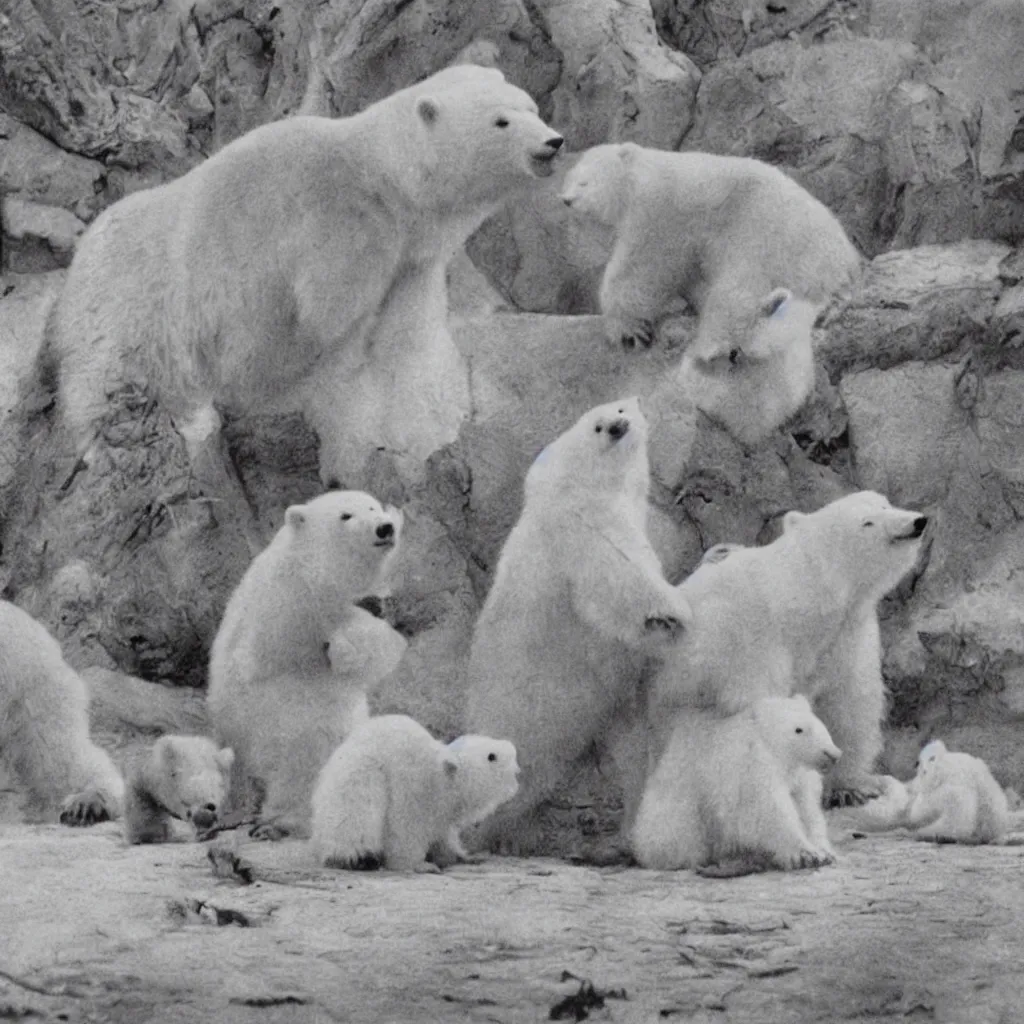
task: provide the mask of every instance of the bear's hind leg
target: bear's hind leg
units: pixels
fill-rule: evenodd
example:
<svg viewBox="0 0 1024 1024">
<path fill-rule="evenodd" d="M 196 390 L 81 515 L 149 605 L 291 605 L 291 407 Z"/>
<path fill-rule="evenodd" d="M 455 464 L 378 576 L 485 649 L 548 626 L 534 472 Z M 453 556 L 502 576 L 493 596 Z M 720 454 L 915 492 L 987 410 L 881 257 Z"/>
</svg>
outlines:
<svg viewBox="0 0 1024 1024">
<path fill-rule="evenodd" d="M 656 325 L 670 301 L 678 295 L 680 282 L 675 280 L 675 264 L 669 261 L 654 262 L 636 251 L 636 247 L 618 245 L 608 264 L 602 280 L 599 298 L 606 336 L 610 344 L 632 349 L 638 346 L 650 347 L 656 338 Z"/>
<path fill-rule="evenodd" d="M 919 840 L 937 842 L 968 842 L 975 838 L 977 815 L 977 795 L 971 787 L 943 785 L 936 791 L 914 801 L 908 816 L 908 823 L 914 831 L 914 837 Z"/>
</svg>

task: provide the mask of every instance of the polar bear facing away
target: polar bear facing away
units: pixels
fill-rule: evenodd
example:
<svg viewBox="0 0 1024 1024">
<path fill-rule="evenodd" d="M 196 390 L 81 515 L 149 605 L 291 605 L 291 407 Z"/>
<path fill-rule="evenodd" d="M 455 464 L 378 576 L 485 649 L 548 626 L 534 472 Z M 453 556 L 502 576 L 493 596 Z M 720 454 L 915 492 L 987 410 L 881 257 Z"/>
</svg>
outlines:
<svg viewBox="0 0 1024 1024">
<path fill-rule="evenodd" d="M 360 400 L 360 375 L 390 376 L 395 408 L 417 405 L 424 391 L 450 397 L 455 422 L 467 411 L 466 375 L 447 330 L 446 262 L 469 235 L 512 195 L 550 174 L 562 139 L 539 118 L 534 101 L 493 69 L 464 65 L 439 72 L 344 119 L 298 116 L 257 127 L 175 181 L 127 196 L 102 213 L 81 239 L 49 326 L 49 349 L 58 366 L 61 403 L 68 428 L 85 453 L 110 413 L 112 395 L 144 387 L 159 397 L 187 442 L 193 459 L 219 442 L 220 410 L 249 411 L 303 380 L 331 356 L 345 356 L 332 372 Z M 408 426 L 410 445 L 422 430 L 430 441 L 437 430 L 430 416 Z M 352 413 L 354 427 L 388 395 L 384 391 Z M 393 409 L 389 404 L 374 421 L 384 428 Z"/>
<path fill-rule="evenodd" d="M 467 727 L 471 732 L 507 738 L 516 745 L 523 774 L 520 793 L 483 826 L 484 843 L 521 856 L 539 849 L 532 813 L 596 746 L 610 751 L 624 777 L 628 820 L 639 798 L 647 762 L 641 757 L 618 758 L 619 743 L 634 725 L 636 686 L 646 656 L 669 649 L 685 629 L 691 615 L 687 600 L 667 582 L 645 532 L 649 476 L 646 447 L 647 425 L 635 397 L 591 409 L 540 454 L 526 475 L 524 508 L 501 553 L 490 591 L 476 625 L 470 652 Z"/>
<path fill-rule="evenodd" d="M 805 693 L 845 754 L 828 779 L 831 802 L 859 802 L 880 792 L 873 764 L 881 749 L 884 700 L 877 602 L 917 564 L 928 519 L 919 513 L 892 507 L 884 496 L 863 490 L 843 497 L 812 513 L 787 512 L 782 535 L 768 546 L 733 549 L 723 560 L 701 564 L 678 588 L 693 610 L 693 621 L 684 641 L 664 656 L 651 681 L 654 725 L 665 707 L 684 705 L 716 708 L 731 714 L 761 697 Z"/>
<path fill-rule="evenodd" d="M 15 781 L 27 790 L 26 813 L 30 819 L 44 819 L 57 813 L 65 825 L 88 825 L 121 816 L 124 798 L 124 781 L 108 754 L 91 740 L 88 709 L 89 695 L 86 684 L 64 659 L 59 644 L 39 622 L 10 602 L 0 600 L 0 755 Z"/>
<path fill-rule="evenodd" d="M 207 703 L 218 742 L 235 750 L 231 803 L 239 807 L 251 802 L 254 788 L 263 795 L 258 837 L 277 838 L 288 833 L 304 834 L 308 828 L 311 793 L 318 771 L 352 728 L 368 718 L 367 693 L 395 669 L 408 643 L 389 625 L 353 603 L 378 592 L 399 542 L 403 516 L 363 492 L 333 491 L 287 510 L 284 524 L 268 547 L 252 563 L 228 603 L 211 652 Z"/>
<path fill-rule="evenodd" d="M 1006 795 L 983 760 L 965 753 L 949 751 L 941 740 L 933 740 L 924 747 L 919 755 L 916 775 L 910 787 L 911 798 L 907 813 L 907 824 L 914 832 L 915 837 L 922 840 L 987 843 L 998 842 L 1004 838 L 1009 826 L 1009 810 Z"/>
<path fill-rule="evenodd" d="M 319 863 L 338 868 L 383 867 L 393 870 L 434 871 L 457 861 L 470 859 L 460 840 L 461 830 L 484 819 L 517 792 L 519 768 L 513 744 L 483 736 L 462 736 L 446 746 L 432 737 L 421 725 L 405 715 L 376 716 L 357 728 L 336 750 L 320 773 L 313 795 L 312 849 Z"/>
<path fill-rule="evenodd" d="M 634 853 L 641 866 L 665 870 L 701 867 L 724 859 L 753 858 L 784 870 L 818 866 L 835 860 L 821 804 L 822 788 L 821 770 L 832 766 L 841 756 L 824 725 L 814 714 L 805 696 L 763 698 L 734 715 L 723 717 L 716 712 L 685 710 L 674 715 L 670 739 L 646 787 L 634 828 Z"/>
<path fill-rule="evenodd" d="M 836 294 L 849 292 L 859 276 L 861 260 L 833 213 L 783 172 L 758 160 L 693 152 L 666 152 L 626 143 L 601 145 L 586 151 L 566 177 L 561 196 L 574 212 L 614 228 L 615 243 L 601 283 L 600 303 L 610 340 L 628 345 L 651 344 L 657 324 L 673 301 L 684 296 L 699 314 L 698 332 L 684 359 L 683 376 L 697 405 L 746 443 L 755 443 L 797 411 L 812 390 L 814 377 L 811 331 L 818 314 Z"/>
</svg>

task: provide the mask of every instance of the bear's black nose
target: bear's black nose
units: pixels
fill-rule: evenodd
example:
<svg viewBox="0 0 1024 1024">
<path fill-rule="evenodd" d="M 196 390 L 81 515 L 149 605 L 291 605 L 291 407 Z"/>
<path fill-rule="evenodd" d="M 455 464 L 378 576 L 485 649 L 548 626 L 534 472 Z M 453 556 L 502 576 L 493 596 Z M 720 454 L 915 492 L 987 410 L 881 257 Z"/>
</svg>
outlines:
<svg viewBox="0 0 1024 1024">
<path fill-rule="evenodd" d="M 573 201 L 571 197 L 563 197 L 563 202 L 567 207 L 571 207 Z"/>
<path fill-rule="evenodd" d="M 618 418 L 611 423 L 607 429 L 609 435 L 616 440 L 624 436 L 628 431 L 629 427 L 629 423 L 628 419 L 622 418 Z"/>
<path fill-rule="evenodd" d="M 913 533 L 913 537 L 921 536 L 929 523 L 928 517 L 924 516 L 917 516 L 913 523 L 914 532 Z"/>
<path fill-rule="evenodd" d="M 216 804 L 212 802 L 210 802 L 204 805 L 206 810 L 216 814 L 217 809 Z"/>
<path fill-rule="evenodd" d="M 376 535 L 381 539 L 387 539 L 393 536 L 394 532 L 394 526 L 389 522 L 385 522 L 378 525 L 376 529 Z"/>
<path fill-rule="evenodd" d="M 564 138 L 556 135 L 555 137 L 548 139 L 545 144 L 554 151 L 556 151 L 564 144 Z"/>
</svg>

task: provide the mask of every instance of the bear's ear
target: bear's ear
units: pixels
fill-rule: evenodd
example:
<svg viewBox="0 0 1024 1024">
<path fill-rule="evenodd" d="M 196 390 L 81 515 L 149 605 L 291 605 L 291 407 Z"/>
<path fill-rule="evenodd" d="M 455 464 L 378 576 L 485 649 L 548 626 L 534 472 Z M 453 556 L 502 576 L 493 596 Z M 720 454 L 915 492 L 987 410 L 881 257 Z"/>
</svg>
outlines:
<svg viewBox="0 0 1024 1024">
<path fill-rule="evenodd" d="M 762 301 L 761 306 L 761 315 L 767 318 L 783 311 L 785 304 L 792 298 L 792 294 L 788 289 L 779 287 L 770 292 Z"/>
<path fill-rule="evenodd" d="M 234 763 L 235 757 L 233 748 L 228 747 L 218 750 L 215 756 L 215 760 L 220 769 L 225 772 L 229 771 Z"/>
<path fill-rule="evenodd" d="M 418 99 L 415 106 L 416 113 L 421 122 L 428 126 L 434 125 L 440 116 L 440 105 L 437 100 L 429 96 L 425 96 Z"/>
<path fill-rule="evenodd" d="M 299 505 L 288 507 L 285 514 L 285 520 L 287 525 L 296 531 L 303 527 L 307 520 L 305 506 Z"/>
<path fill-rule="evenodd" d="M 793 528 L 799 521 L 805 518 L 805 514 L 795 510 L 790 510 L 783 515 L 783 532 L 786 532 Z"/>
</svg>

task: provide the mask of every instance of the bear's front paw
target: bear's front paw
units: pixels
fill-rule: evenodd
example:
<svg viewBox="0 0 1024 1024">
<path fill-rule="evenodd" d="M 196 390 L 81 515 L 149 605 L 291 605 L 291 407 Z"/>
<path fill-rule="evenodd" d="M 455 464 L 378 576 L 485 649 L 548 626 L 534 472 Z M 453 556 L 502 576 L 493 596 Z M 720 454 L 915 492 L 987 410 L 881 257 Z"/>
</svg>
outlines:
<svg viewBox="0 0 1024 1024">
<path fill-rule="evenodd" d="M 777 865 L 784 870 L 793 870 L 814 869 L 834 862 L 834 857 L 830 852 L 823 849 L 809 846 L 802 846 L 787 854 L 782 854 L 776 858 Z"/>
<path fill-rule="evenodd" d="M 824 802 L 826 807 L 848 807 L 859 806 L 882 795 L 885 786 L 879 777 L 864 774 L 854 779 L 842 779 L 833 781 L 830 785 Z"/>
<path fill-rule="evenodd" d="M 650 349 L 655 339 L 655 327 L 652 321 L 641 319 L 606 318 L 606 330 L 609 341 L 613 346 L 618 345 L 628 350 L 632 350 L 640 346 Z"/>
<path fill-rule="evenodd" d="M 291 833 L 287 827 L 271 822 L 262 822 L 253 826 L 249 832 L 249 837 L 257 841 L 279 841 L 289 837 Z"/>
<path fill-rule="evenodd" d="M 644 628 L 650 634 L 658 635 L 659 634 L 674 640 L 684 629 L 684 623 L 680 618 L 671 615 L 648 616 L 644 622 Z"/>
<path fill-rule="evenodd" d="M 88 789 L 80 793 L 69 796 L 63 803 L 59 818 L 60 823 L 72 827 L 83 827 L 109 820 L 116 815 L 107 796 L 96 789 Z"/>
</svg>

